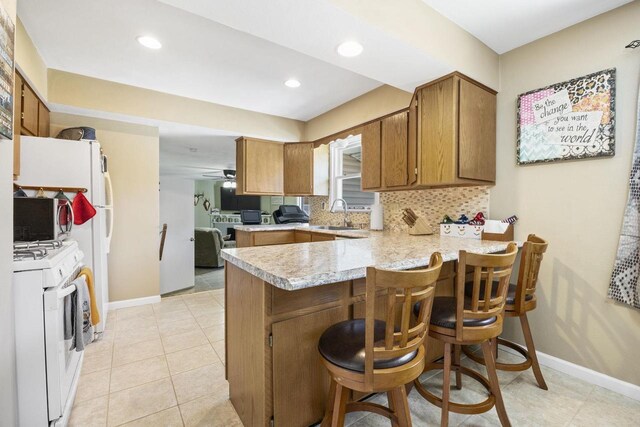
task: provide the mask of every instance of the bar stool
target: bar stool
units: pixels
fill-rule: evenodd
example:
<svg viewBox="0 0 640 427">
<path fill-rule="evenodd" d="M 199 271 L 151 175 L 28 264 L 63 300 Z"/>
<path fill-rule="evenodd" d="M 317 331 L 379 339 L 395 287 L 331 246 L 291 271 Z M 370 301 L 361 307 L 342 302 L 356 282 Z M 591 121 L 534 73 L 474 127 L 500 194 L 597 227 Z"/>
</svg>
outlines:
<svg viewBox="0 0 640 427">
<path fill-rule="evenodd" d="M 437 397 L 423 386 L 418 379 L 413 381 L 418 392 L 429 402 L 441 408 L 441 426 L 447 426 L 449 411 L 466 414 L 478 414 L 488 411 L 495 406 L 502 425 L 510 426 L 500 391 L 491 341 L 502 333 L 503 315 L 509 280 L 517 252 L 517 245 L 513 242 L 508 244 L 505 254 L 482 255 L 460 251 L 459 255 L 456 278 L 455 297 L 438 297 L 434 299 L 429 331 L 429 336 L 444 343 L 444 363 L 429 363 L 425 368 L 425 372 L 435 369 L 443 369 L 444 373 L 442 398 Z M 459 390 L 462 384 L 461 375 L 464 374 L 476 380 L 486 388 L 490 395 L 485 401 L 475 404 L 463 404 L 450 401 L 450 373 L 452 369 L 456 372 L 456 386 Z M 486 363 L 488 378 L 475 371 L 460 365 L 460 345 L 481 344 Z M 465 298 L 465 282 L 468 274 L 472 279 L 472 288 L 471 297 Z M 493 280 L 498 280 L 497 292 L 491 294 Z M 418 313 L 423 309 L 416 305 L 413 312 Z"/>
<path fill-rule="evenodd" d="M 496 369 L 510 371 L 523 371 L 531 367 L 540 389 L 548 390 L 539 365 L 527 316 L 527 312 L 537 308 L 537 299 L 535 294 L 538 276 L 543 255 L 547 250 L 548 242 L 541 238 L 530 234 L 523 246 L 519 268 L 518 281 L 516 285 L 510 284 L 507 294 L 504 317 L 519 317 L 524 337 L 526 349 L 515 343 L 498 337 L 494 339 L 494 343 L 508 347 L 516 351 L 525 358 L 524 362 L 511 364 L 507 363 L 496 362 Z M 468 357 L 481 364 L 485 364 L 484 358 L 471 352 L 466 346 L 463 350 Z M 471 291 L 471 287 L 467 285 L 467 295 Z M 494 344 L 493 348 L 497 353 L 498 346 Z"/>
<path fill-rule="evenodd" d="M 428 330 L 435 287 L 443 263 L 441 253 L 433 253 L 427 270 L 393 271 L 367 267 L 366 286 L 366 305 L 365 318 L 340 322 L 327 329 L 320 338 L 318 347 L 322 361 L 331 376 L 330 391 L 322 426 L 343 426 L 346 412 L 369 411 L 389 418 L 394 426 L 412 426 L 405 387 L 423 372 L 425 352 L 424 342 Z M 387 392 L 389 399 L 389 408 L 377 404 L 362 402 L 347 402 L 350 390 L 367 393 Z M 376 307 L 376 291 L 386 290 L 386 306 Z M 410 325 L 412 306 L 417 303 L 422 303 L 417 318 L 417 323 Z M 376 313 L 383 313 L 384 322 L 375 318 Z M 396 314 L 397 304 L 400 308 Z"/>
</svg>

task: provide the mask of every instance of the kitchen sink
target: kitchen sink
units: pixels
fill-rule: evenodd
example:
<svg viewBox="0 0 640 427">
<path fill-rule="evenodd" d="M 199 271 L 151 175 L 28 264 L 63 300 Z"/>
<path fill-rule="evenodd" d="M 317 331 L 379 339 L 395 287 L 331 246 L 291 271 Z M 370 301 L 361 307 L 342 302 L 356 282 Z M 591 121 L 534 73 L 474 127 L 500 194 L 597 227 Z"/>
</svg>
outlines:
<svg viewBox="0 0 640 427">
<path fill-rule="evenodd" d="M 329 226 L 321 225 L 319 226 L 309 226 L 310 229 L 331 230 L 337 231 L 344 230 L 358 230 L 360 229 L 354 227 L 336 226 Z"/>
</svg>

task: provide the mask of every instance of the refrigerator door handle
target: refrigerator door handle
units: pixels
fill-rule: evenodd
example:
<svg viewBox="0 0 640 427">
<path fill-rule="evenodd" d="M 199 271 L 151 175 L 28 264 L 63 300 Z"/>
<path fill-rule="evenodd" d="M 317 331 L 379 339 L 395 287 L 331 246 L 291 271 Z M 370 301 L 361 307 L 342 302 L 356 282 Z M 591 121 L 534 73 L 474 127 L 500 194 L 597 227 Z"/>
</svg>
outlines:
<svg viewBox="0 0 640 427">
<path fill-rule="evenodd" d="M 114 220 L 113 197 L 113 191 L 112 184 L 109 172 L 105 172 L 104 175 L 106 187 L 106 190 L 108 205 L 104 206 L 105 212 L 109 212 L 109 221 L 108 230 L 106 238 L 106 253 L 110 252 L 111 241 L 113 233 Z"/>
<path fill-rule="evenodd" d="M 105 172 L 104 175 L 105 182 L 106 186 L 106 197 L 105 204 L 112 207 L 113 205 L 113 192 L 112 183 L 109 172 Z"/>
</svg>

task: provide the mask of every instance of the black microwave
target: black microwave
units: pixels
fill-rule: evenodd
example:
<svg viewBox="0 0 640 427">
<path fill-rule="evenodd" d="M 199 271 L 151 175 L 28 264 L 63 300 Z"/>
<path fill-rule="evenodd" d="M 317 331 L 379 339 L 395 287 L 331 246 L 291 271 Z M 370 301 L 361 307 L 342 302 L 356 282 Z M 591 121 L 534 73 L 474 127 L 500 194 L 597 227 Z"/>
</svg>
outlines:
<svg viewBox="0 0 640 427">
<path fill-rule="evenodd" d="M 64 240 L 69 234 L 73 225 L 73 214 L 70 201 L 62 199 L 21 197 L 13 198 L 14 206 L 14 242 L 25 241 Z"/>
</svg>

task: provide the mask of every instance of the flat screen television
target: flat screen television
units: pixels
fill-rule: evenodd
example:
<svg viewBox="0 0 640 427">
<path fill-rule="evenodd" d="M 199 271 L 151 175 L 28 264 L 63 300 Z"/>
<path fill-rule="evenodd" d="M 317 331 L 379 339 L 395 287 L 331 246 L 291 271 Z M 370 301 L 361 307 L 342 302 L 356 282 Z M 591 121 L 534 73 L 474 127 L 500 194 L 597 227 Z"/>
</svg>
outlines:
<svg viewBox="0 0 640 427">
<path fill-rule="evenodd" d="M 220 188 L 221 194 L 221 210 L 226 211 L 256 210 L 261 210 L 261 201 L 260 196 L 237 196 L 234 188 Z"/>
</svg>

